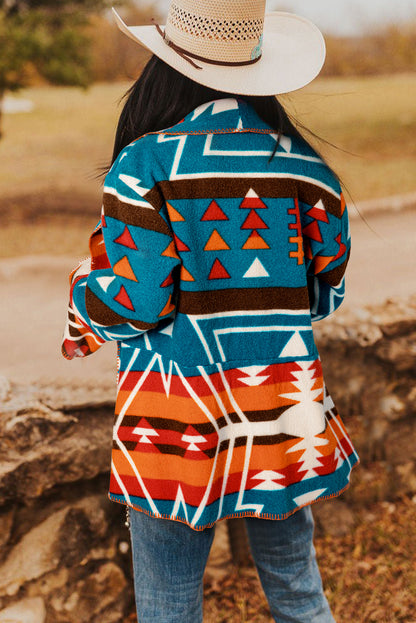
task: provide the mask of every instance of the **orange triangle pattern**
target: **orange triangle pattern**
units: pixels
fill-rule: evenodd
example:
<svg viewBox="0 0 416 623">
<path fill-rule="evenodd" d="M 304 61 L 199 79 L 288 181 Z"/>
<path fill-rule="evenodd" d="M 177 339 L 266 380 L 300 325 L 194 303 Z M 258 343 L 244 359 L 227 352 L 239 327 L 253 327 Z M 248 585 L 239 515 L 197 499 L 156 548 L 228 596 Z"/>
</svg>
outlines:
<svg viewBox="0 0 416 623">
<path fill-rule="evenodd" d="M 211 235 L 204 248 L 205 251 L 209 251 L 228 250 L 230 249 L 229 245 L 227 244 L 215 228 Z"/>
<path fill-rule="evenodd" d="M 174 241 L 173 240 L 161 255 L 165 257 L 168 257 L 180 259 L 176 251 L 176 249 Z"/>
<path fill-rule="evenodd" d="M 341 193 L 341 216 L 343 215 L 346 208 L 346 203 L 345 198 L 342 192 Z"/>
<path fill-rule="evenodd" d="M 208 208 L 205 212 L 200 221 L 206 221 L 225 220 L 229 220 L 226 215 L 217 203 L 213 200 L 210 204 Z"/>
<path fill-rule="evenodd" d="M 115 264 L 113 268 L 113 272 L 117 275 L 133 281 L 138 282 L 138 280 L 135 275 L 128 260 L 127 256 L 125 256 Z"/>
<path fill-rule="evenodd" d="M 333 259 L 333 256 L 327 257 L 329 256 L 316 256 L 314 260 L 314 266 L 315 274 L 317 274 L 321 272 L 330 264 Z"/>
<path fill-rule="evenodd" d="M 208 278 L 209 280 L 218 279 L 227 279 L 231 278 L 229 274 L 225 268 L 221 263 L 218 258 L 214 261 L 214 262 L 212 267 Z"/>
<path fill-rule="evenodd" d="M 167 202 L 166 204 L 169 215 L 171 222 L 175 222 L 186 221 L 183 217 L 171 204 Z"/>
<path fill-rule="evenodd" d="M 249 236 L 242 248 L 243 250 L 252 249 L 271 249 L 267 243 L 260 235 L 257 231 L 253 231 Z"/>
<path fill-rule="evenodd" d="M 158 317 L 162 317 L 172 312 L 175 308 L 175 307 L 172 303 L 172 296 L 170 295 L 168 300 L 165 306 L 161 312 Z"/>
<path fill-rule="evenodd" d="M 195 281 L 195 280 L 188 270 L 182 265 L 180 278 L 181 278 L 182 281 L 189 281 L 187 282 Z"/>
</svg>

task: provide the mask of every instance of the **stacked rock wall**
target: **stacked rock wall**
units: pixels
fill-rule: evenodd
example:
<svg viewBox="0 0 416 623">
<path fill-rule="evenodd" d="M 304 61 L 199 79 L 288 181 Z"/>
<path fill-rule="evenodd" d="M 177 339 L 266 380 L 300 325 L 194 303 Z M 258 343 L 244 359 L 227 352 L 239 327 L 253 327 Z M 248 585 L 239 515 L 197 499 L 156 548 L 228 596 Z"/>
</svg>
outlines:
<svg viewBox="0 0 416 623">
<path fill-rule="evenodd" d="M 107 495 L 113 410 L 113 387 L 109 396 L 100 390 L 65 388 L 45 388 L 9 385 L 5 379 L 0 380 L 1 413 L 0 427 L 0 623 L 120 623 L 131 608 L 133 599 L 129 543 L 123 508 L 108 501 Z M 361 466 L 353 473 L 351 486 L 339 499 L 313 505 L 320 531 L 337 532 L 354 528 L 354 508 L 382 499 L 392 500 L 401 494 L 416 494 L 416 427 L 415 423 L 416 377 L 416 297 L 400 303 L 387 302 L 383 307 L 356 311 L 353 316 L 344 311 L 315 326 L 326 381 L 361 458 Z"/>
</svg>

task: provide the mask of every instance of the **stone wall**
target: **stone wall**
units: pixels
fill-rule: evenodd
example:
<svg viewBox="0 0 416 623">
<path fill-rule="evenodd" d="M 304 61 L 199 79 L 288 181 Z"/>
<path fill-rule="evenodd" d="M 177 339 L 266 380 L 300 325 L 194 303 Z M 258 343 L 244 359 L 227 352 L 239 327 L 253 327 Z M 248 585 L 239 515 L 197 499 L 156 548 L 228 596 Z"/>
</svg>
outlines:
<svg viewBox="0 0 416 623">
<path fill-rule="evenodd" d="M 107 396 L 101 390 L 62 388 L 45 388 L 9 385 L 6 379 L 0 379 L 1 416 L 0 421 L 0 623 L 120 623 L 133 604 L 129 543 L 123 508 L 107 500 L 114 387 Z M 387 302 L 383 307 L 358 310 L 353 314 L 343 311 L 315 326 L 326 381 L 361 458 L 361 465 L 353 474 L 351 487 L 338 499 L 313 505 L 318 531 L 338 534 L 354 528 L 356 507 L 382 499 L 391 500 L 402 494 L 416 495 L 416 437 L 415 414 L 416 384 L 416 297 L 400 303 Z"/>
<path fill-rule="evenodd" d="M 120 621 L 131 606 L 133 598 L 131 585 L 130 556 L 127 529 L 124 525 L 124 508 L 107 500 L 108 474 L 114 405 L 110 399 L 81 389 L 74 392 L 62 389 L 51 391 L 34 387 L 10 386 L 2 380 L 3 408 L 0 420 L 0 450 L 2 458 L 0 468 L 0 623 L 111 623 Z"/>
</svg>

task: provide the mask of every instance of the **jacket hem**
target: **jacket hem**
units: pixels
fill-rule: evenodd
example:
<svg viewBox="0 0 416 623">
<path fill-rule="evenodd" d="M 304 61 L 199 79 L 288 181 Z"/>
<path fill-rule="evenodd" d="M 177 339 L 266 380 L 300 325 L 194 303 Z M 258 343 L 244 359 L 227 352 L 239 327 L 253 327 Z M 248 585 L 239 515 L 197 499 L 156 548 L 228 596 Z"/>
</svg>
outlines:
<svg viewBox="0 0 416 623">
<path fill-rule="evenodd" d="M 178 522 L 187 525 L 192 529 L 196 531 L 202 531 L 213 526 L 218 522 L 229 519 L 247 518 L 249 517 L 270 520 L 284 520 L 302 508 L 324 500 L 328 500 L 332 498 L 337 497 L 347 490 L 350 486 L 351 482 L 350 479 L 347 484 L 342 488 L 327 495 L 323 495 L 316 499 L 305 503 L 286 513 L 281 514 L 259 513 L 249 512 L 251 511 L 229 514 L 221 517 L 214 521 L 201 526 L 193 526 L 187 521 L 179 517 L 173 518 L 169 515 L 161 513 L 157 515 L 136 505 L 127 503 L 126 499 L 120 499 L 110 492 L 108 494 L 108 498 L 112 501 L 133 509 L 137 511 L 142 512 L 151 517 L 161 519 L 165 519 Z M 351 466 L 350 476 L 353 469 L 361 463 L 358 457 L 357 461 Z"/>
</svg>

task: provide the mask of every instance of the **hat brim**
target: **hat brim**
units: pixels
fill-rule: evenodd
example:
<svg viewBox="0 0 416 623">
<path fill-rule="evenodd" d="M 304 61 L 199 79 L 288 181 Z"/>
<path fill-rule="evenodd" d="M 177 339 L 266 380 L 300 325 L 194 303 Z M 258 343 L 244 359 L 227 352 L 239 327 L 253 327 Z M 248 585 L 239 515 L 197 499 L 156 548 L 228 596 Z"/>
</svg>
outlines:
<svg viewBox="0 0 416 623">
<path fill-rule="evenodd" d="M 195 61 L 202 69 L 198 69 L 167 45 L 155 26 L 127 26 L 113 8 L 114 17 L 120 30 L 178 71 L 196 82 L 216 90 L 243 95 L 276 95 L 294 91 L 310 83 L 319 73 L 324 63 L 326 51 L 324 39 L 319 29 L 311 22 L 305 18 L 287 12 L 275 12 L 265 15 L 262 55 L 258 62 L 248 65 L 231 67 L 207 63 L 199 60 Z"/>
</svg>

